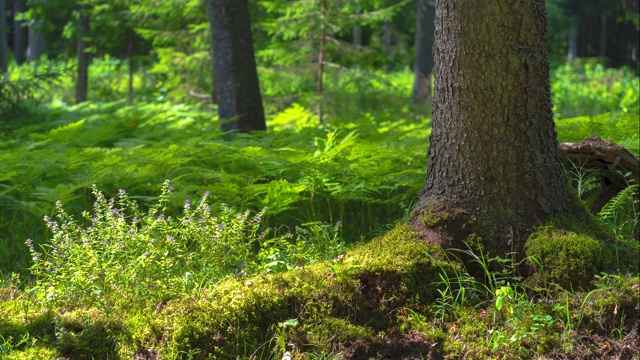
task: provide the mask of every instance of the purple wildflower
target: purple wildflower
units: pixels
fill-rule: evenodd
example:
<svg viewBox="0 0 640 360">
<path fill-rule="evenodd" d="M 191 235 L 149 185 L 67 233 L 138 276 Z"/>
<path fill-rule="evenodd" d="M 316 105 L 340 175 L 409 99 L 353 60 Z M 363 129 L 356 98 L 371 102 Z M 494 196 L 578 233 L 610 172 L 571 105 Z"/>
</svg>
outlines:
<svg viewBox="0 0 640 360">
<path fill-rule="evenodd" d="M 119 189 L 119 195 L 121 196 L 125 194 L 126 192 L 127 191 L 123 189 Z"/>
<path fill-rule="evenodd" d="M 186 199 L 185 202 L 184 206 L 187 207 L 189 207 L 191 204 L 191 199 Z"/>
<path fill-rule="evenodd" d="M 29 238 L 28 238 L 25 243 L 30 246 L 32 245 L 33 240 Z"/>
</svg>

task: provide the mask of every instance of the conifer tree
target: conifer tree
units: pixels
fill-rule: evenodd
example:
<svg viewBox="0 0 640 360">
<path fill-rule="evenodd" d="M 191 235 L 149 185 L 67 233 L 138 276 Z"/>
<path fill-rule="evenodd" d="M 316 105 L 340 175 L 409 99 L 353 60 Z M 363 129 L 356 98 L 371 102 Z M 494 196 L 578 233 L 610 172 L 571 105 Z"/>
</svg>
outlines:
<svg viewBox="0 0 640 360">
<path fill-rule="evenodd" d="M 437 0 L 436 4 L 435 63 L 435 81 L 432 128 L 428 158 L 427 179 L 410 222 L 425 238 L 446 248 L 466 248 L 465 241 L 479 242 L 485 252 L 506 257 L 511 252 L 524 254 L 524 241 L 535 226 L 552 217 L 574 215 L 587 221 L 588 215 L 569 189 L 561 167 L 551 105 L 546 40 L 546 13 L 544 0 L 518 2 L 516 6 L 500 0 L 483 1 L 469 0 Z"/>
</svg>

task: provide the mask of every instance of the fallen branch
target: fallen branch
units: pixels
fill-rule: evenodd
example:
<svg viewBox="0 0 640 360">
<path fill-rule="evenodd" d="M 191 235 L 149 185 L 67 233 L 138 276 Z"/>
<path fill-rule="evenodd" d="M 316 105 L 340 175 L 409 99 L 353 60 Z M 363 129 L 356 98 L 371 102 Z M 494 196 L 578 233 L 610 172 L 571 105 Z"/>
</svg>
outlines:
<svg viewBox="0 0 640 360">
<path fill-rule="evenodd" d="M 595 135 L 587 138 L 577 143 L 564 142 L 559 144 L 559 149 L 560 155 L 566 168 L 569 169 L 574 165 L 586 171 L 595 172 L 599 174 L 602 188 L 601 192 L 592 205 L 591 211 L 595 213 L 599 212 L 608 201 L 629 185 L 629 178 L 625 177 L 625 174 L 629 174 L 629 176 L 635 183 L 640 184 L 640 161 L 628 150 L 623 147 L 611 142 L 604 141 L 599 136 Z"/>
</svg>

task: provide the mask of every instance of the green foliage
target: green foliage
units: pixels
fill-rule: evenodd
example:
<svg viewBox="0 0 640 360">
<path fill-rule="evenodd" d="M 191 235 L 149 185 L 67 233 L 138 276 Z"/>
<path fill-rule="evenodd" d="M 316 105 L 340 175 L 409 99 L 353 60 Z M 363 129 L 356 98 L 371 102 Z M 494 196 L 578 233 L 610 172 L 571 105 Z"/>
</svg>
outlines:
<svg viewBox="0 0 640 360">
<path fill-rule="evenodd" d="M 27 67 L 23 67 L 27 74 L 16 74 L 12 71 L 18 67 L 11 66 L 11 75 L 7 76 L 0 76 L 0 120 L 0 132 L 8 132 L 25 125 L 30 125 L 40 122 L 41 117 L 45 118 L 38 107 L 40 98 L 37 98 L 37 94 L 50 89 L 52 84 L 56 84 L 62 76 L 62 69 L 58 66 L 52 63 L 45 63 L 40 66 L 35 68 Z"/>
<path fill-rule="evenodd" d="M 323 129 L 307 126 L 308 109 L 293 107 L 274 119 L 273 127 L 282 128 L 280 132 L 230 137 L 218 131 L 218 122 L 211 119 L 211 114 L 191 106 L 156 103 L 127 106 L 121 101 L 107 104 L 87 103 L 70 107 L 59 105 L 46 127 L 37 130 L 25 128 L 19 140 L 7 141 L 0 145 L 0 166 L 2 227 L 7 230 L 0 246 L 2 266 L 5 270 L 15 269 L 19 259 L 25 267 L 28 258 L 26 253 L 19 253 L 14 245 L 29 237 L 42 244 L 48 235 L 40 219 L 53 211 L 56 201 L 60 200 L 70 214 L 78 215 L 92 205 L 91 185 L 95 184 L 106 192 L 115 194 L 121 187 L 136 195 L 143 206 L 150 206 L 155 197 L 152 190 L 169 177 L 180 191 L 174 194 L 168 207 L 168 215 L 176 216 L 185 199 L 210 191 L 213 208 L 223 203 L 235 208 L 248 209 L 268 208 L 265 218 L 269 227 L 283 225 L 295 230 L 296 224 L 320 222 L 334 223 L 341 220 L 343 237 L 353 241 L 378 229 L 390 219 L 399 218 L 404 210 L 400 205 L 418 193 L 424 172 L 427 128 L 425 123 L 396 122 L 384 121 L 377 124 L 366 118 L 358 120 L 358 131 L 342 132 L 328 127 Z"/>
<path fill-rule="evenodd" d="M 584 65 L 575 65 L 565 64 L 554 70 L 551 75 L 551 89 L 555 118 L 565 118 L 583 115 L 591 116 L 611 112 L 620 112 L 637 116 L 639 112 L 638 103 L 640 83 L 637 76 L 627 69 L 607 69 L 600 64 L 585 63 Z"/>
<path fill-rule="evenodd" d="M 172 187 L 167 180 L 156 205 L 145 214 L 122 188 L 117 198 L 106 199 L 94 186 L 93 193 L 96 199 L 92 215 L 86 211 L 83 216 L 85 227 L 64 211 L 60 203 L 56 204 L 57 220 L 44 216 L 52 235 L 50 242 L 43 246 L 44 252 L 37 251 L 31 239 L 27 240 L 33 261 L 31 273 L 37 277 L 35 291 L 38 297 L 49 306 L 64 306 L 70 304 L 98 307 L 104 316 L 118 308 L 137 306 L 151 306 L 159 301 L 190 296 L 194 290 L 200 291 L 205 284 L 213 284 L 227 275 L 244 276 L 261 272 L 281 271 L 334 257 L 342 253 L 342 241 L 338 238 L 337 229 L 318 224 L 306 224 L 296 230 L 296 236 L 281 233 L 276 229 L 268 236 L 268 230 L 259 228 L 265 211 L 250 217 L 250 211 L 238 213 L 223 204 L 220 211 L 212 213 L 210 206 L 206 204 L 208 193 L 195 205 L 187 198 L 181 215 L 176 218 L 165 215 Z"/>
<path fill-rule="evenodd" d="M 636 114 L 608 113 L 595 116 L 583 116 L 572 118 L 556 120 L 556 129 L 558 133 L 558 140 L 562 142 L 578 142 L 589 136 L 597 135 L 606 140 L 614 142 L 628 149 L 637 156 L 640 152 L 640 115 Z"/>
<path fill-rule="evenodd" d="M 608 202 L 601 210 L 598 214 L 600 221 L 615 234 L 616 238 L 615 248 L 616 262 L 619 271 L 626 270 L 632 273 L 637 273 L 640 268 L 639 252 L 640 248 L 639 236 L 640 226 L 640 210 L 639 184 L 633 184 L 621 191 Z"/>
</svg>

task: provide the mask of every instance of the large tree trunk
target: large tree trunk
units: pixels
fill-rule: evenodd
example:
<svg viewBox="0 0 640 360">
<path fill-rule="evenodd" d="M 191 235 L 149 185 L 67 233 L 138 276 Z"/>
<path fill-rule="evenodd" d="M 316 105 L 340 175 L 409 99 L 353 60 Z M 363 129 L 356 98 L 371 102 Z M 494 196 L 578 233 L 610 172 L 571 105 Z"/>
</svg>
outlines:
<svg viewBox="0 0 640 360">
<path fill-rule="evenodd" d="M 0 76 L 8 71 L 8 51 L 7 32 L 5 6 L 5 0 L 0 0 Z"/>
<path fill-rule="evenodd" d="M 87 100 L 88 84 L 88 77 L 89 55 L 86 51 L 87 47 L 87 43 L 85 39 L 89 32 L 89 16 L 82 10 L 78 22 L 77 54 L 77 69 L 76 92 L 76 103 L 80 103 Z"/>
<path fill-rule="evenodd" d="M 13 28 L 14 44 L 14 54 L 17 64 L 19 65 L 23 64 L 26 60 L 26 49 L 27 29 L 24 25 L 23 21 L 16 20 L 17 15 L 26 11 L 26 0 L 14 0 L 13 12 L 14 24 Z"/>
<path fill-rule="evenodd" d="M 412 101 L 414 105 L 423 105 L 427 103 L 431 96 L 431 74 L 434 63 L 432 50 L 434 41 L 434 36 L 435 26 L 434 22 L 435 14 L 435 8 L 429 4 L 429 0 L 417 0 L 417 19 L 416 23 L 417 27 L 415 41 L 414 83 L 412 94 Z"/>
<path fill-rule="evenodd" d="M 226 123 L 220 128 L 224 131 L 234 130 L 244 132 L 267 129 L 265 120 L 257 73 L 250 22 L 248 0 L 208 0 L 209 13 L 213 50 L 213 58 L 215 78 L 215 86 L 217 90 L 219 119 L 224 120 L 233 120 Z"/>
<path fill-rule="evenodd" d="M 466 248 L 464 241 L 480 242 L 488 253 L 504 256 L 512 251 L 523 255 L 524 241 L 534 225 L 539 224 L 550 217 L 566 214 L 589 216 L 568 187 L 560 162 L 551 106 L 546 41 L 546 16 L 544 0 L 511 3 L 498 0 L 485 1 L 469 0 L 437 0 L 436 4 L 435 35 L 435 80 L 432 127 L 426 183 L 410 222 L 425 238 L 446 248 Z"/>
</svg>

